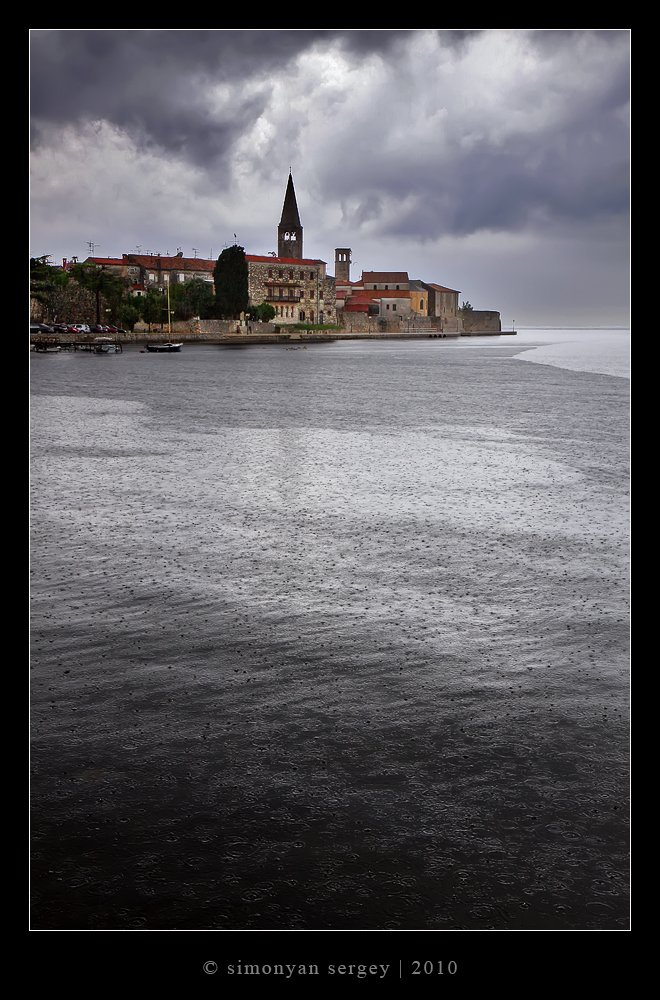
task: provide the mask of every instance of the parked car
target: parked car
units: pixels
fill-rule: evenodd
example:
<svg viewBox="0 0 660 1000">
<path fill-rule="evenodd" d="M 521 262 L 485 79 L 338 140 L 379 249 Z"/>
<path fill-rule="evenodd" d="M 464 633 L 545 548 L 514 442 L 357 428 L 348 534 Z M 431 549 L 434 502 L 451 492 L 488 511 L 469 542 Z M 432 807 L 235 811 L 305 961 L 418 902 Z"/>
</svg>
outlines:
<svg viewBox="0 0 660 1000">
<path fill-rule="evenodd" d="M 69 328 L 71 332 L 78 333 L 82 333 L 86 334 L 90 333 L 90 329 L 89 325 L 85 324 L 72 324 Z"/>
<path fill-rule="evenodd" d="M 30 323 L 30 333 L 53 333 L 55 329 L 51 326 L 46 324 L 40 323 Z"/>
</svg>

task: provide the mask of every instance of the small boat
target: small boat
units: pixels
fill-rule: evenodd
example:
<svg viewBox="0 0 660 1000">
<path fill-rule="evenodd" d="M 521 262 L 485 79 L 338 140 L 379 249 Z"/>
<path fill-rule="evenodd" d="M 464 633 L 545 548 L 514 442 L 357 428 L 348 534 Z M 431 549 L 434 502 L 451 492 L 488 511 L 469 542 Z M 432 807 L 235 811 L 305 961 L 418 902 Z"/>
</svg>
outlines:
<svg viewBox="0 0 660 1000">
<path fill-rule="evenodd" d="M 57 353 L 61 351 L 61 346 L 55 342 L 55 343 L 43 340 L 37 341 L 31 345 L 31 350 L 40 353 Z"/>
<path fill-rule="evenodd" d="M 103 354 L 116 353 L 121 353 L 121 346 L 110 338 L 106 337 L 95 337 L 93 343 L 93 349 L 95 353 Z"/>
<path fill-rule="evenodd" d="M 146 344 L 146 352 L 165 353 L 169 353 L 180 352 L 183 343 L 171 343 L 156 344 Z"/>
</svg>

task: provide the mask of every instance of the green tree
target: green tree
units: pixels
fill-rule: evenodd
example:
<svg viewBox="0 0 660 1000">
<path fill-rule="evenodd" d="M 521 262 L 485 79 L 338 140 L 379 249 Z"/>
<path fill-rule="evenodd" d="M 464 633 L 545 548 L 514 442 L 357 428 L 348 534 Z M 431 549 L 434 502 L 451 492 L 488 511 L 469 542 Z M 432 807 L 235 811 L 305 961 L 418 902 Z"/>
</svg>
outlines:
<svg viewBox="0 0 660 1000">
<path fill-rule="evenodd" d="M 38 258 L 31 258 L 30 266 L 31 315 L 47 322 L 94 322 L 95 308 L 95 295 L 72 279 L 68 272 L 59 267 L 49 265 L 46 256 Z"/>
<path fill-rule="evenodd" d="M 243 247 L 235 245 L 223 250 L 218 258 L 214 271 L 214 278 L 217 314 L 222 318 L 231 319 L 238 318 L 241 312 L 247 312 L 249 300 L 248 291 L 248 268 Z"/>
<path fill-rule="evenodd" d="M 136 303 L 128 297 L 124 297 L 117 308 L 116 315 L 117 319 L 122 327 L 132 331 L 135 324 L 140 318 L 140 311 Z"/>
<path fill-rule="evenodd" d="M 473 311 L 473 307 L 469 301 L 464 301 L 461 306 L 461 311 Z"/>
<path fill-rule="evenodd" d="M 167 306 L 162 293 L 154 289 L 149 289 L 145 296 L 141 297 L 141 309 L 142 317 L 147 324 L 150 332 L 152 324 L 163 322 L 163 317 L 167 310 Z"/>
<path fill-rule="evenodd" d="M 270 322 L 275 317 L 276 313 L 274 308 L 270 303 L 263 302 L 256 307 L 255 311 L 257 319 L 263 322 Z"/>
<path fill-rule="evenodd" d="M 66 290 L 69 283 L 69 276 L 63 269 L 54 267 L 48 263 L 48 254 L 44 256 L 30 259 L 30 292 L 31 298 L 37 305 L 37 310 L 47 320 L 56 321 L 61 317 L 57 315 L 62 311 L 62 303 L 66 298 Z"/>
<path fill-rule="evenodd" d="M 215 306 L 215 300 L 214 289 L 208 282 L 198 278 L 194 278 L 184 285 L 186 301 L 191 311 L 191 316 L 198 316 L 202 319 L 210 318 L 213 314 Z"/>
<path fill-rule="evenodd" d="M 125 281 L 98 265 L 74 264 L 70 270 L 70 274 L 79 285 L 93 293 L 95 297 L 96 315 L 96 323 L 101 324 L 101 308 L 102 300 L 107 302 L 112 312 L 115 312 L 126 288 Z"/>
<path fill-rule="evenodd" d="M 213 288 L 209 283 L 197 278 L 183 283 L 172 284 L 170 290 L 170 298 L 171 306 L 176 318 L 185 320 L 198 316 L 203 319 L 213 316 L 215 302 Z"/>
</svg>

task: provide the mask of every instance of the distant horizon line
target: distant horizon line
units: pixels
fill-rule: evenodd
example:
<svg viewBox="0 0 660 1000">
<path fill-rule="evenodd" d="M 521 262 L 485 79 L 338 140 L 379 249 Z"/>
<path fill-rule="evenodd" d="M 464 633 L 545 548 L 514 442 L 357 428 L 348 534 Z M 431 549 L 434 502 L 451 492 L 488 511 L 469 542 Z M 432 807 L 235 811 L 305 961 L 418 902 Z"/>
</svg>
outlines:
<svg viewBox="0 0 660 1000">
<path fill-rule="evenodd" d="M 524 323 L 519 325 L 520 328 L 532 329 L 537 330 L 552 329 L 556 330 L 563 329 L 569 330 L 596 329 L 630 330 L 630 326 L 606 325 L 578 326 L 571 325 L 571 326 L 548 325 L 540 326 L 534 326 Z"/>
</svg>

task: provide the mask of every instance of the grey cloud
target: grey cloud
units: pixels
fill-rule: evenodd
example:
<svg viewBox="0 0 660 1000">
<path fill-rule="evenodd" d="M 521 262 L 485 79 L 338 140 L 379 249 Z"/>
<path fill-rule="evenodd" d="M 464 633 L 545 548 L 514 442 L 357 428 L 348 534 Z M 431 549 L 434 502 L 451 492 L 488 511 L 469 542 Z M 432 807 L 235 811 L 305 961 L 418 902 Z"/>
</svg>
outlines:
<svg viewBox="0 0 660 1000">
<path fill-rule="evenodd" d="M 559 121 L 554 116 L 544 129 L 535 122 L 533 130 L 513 132 L 503 141 L 496 131 L 465 146 L 460 122 L 449 118 L 446 135 L 437 142 L 437 159 L 432 149 L 423 155 L 414 147 L 401 146 L 386 157 L 368 154 L 370 146 L 377 151 L 378 133 L 362 134 L 358 139 L 350 132 L 335 141 L 337 156 L 342 165 L 341 177 L 330 166 L 324 169 L 323 180 L 329 194 L 339 199 L 350 189 L 354 207 L 350 221 L 358 228 L 368 221 L 370 233 L 376 228 L 381 235 L 408 236 L 431 240 L 446 234 L 465 235 L 486 229 L 513 231 L 546 224 L 571 228 L 604 215 L 625 214 L 628 207 L 628 127 L 625 109 L 629 91 L 627 58 L 619 51 L 609 64 L 608 75 L 595 83 L 587 77 L 563 108 Z M 532 105 L 544 95 L 522 94 L 519 99 Z"/>
<path fill-rule="evenodd" d="M 41 142 L 43 123 L 65 124 L 102 119 L 130 131 L 141 144 L 155 144 L 208 168 L 231 152 L 233 142 L 251 126 L 267 104 L 272 75 L 282 73 L 297 56 L 317 44 L 336 45 L 355 60 L 369 53 L 385 54 L 409 39 L 411 30 L 350 30 L 328 29 L 283 30 L 69 30 L 33 30 L 31 37 L 31 108 L 34 146 Z M 227 84 L 238 95 L 230 116 L 221 117 L 209 104 L 209 84 Z M 241 95 L 247 82 L 257 86 L 260 97 L 248 99 Z"/>
</svg>

